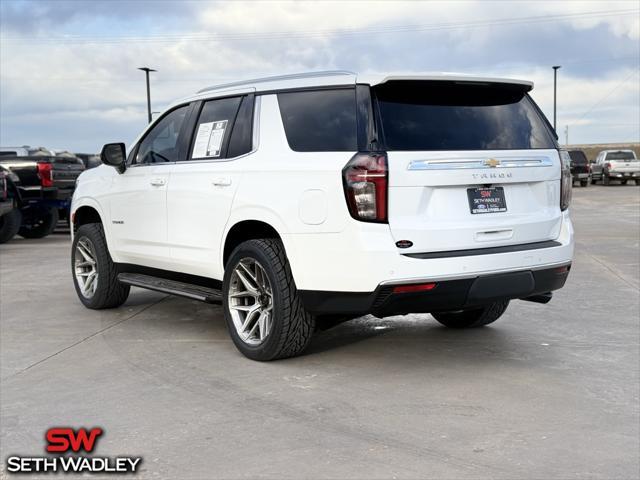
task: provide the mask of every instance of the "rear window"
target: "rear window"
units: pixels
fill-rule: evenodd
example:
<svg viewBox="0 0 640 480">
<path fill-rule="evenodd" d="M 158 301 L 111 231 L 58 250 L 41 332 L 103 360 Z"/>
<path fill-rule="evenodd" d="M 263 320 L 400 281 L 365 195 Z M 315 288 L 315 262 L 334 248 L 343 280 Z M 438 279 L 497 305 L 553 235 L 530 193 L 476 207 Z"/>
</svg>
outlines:
<svg viewBox="0 0 640 480">
<path fill-rule="evenodd" d="M 606 160 L 635 160 L 635 156 L 633 152 L 629 151 L 620 151 L 616 152 L 608 152 L 606 155 Z"/>
<path fill-rule="evenodd" d="M 571 159 L 572 163 L 576 164 L 577 165 L 586 165 L 588 162 L 584 152 L 580 151 L 569 151 L 569 155 Z"/>
<path fill-rule="evenodd" d="M 356 112 L 355 89 L 339 89 L 337 90 L 322 90 L 279 93 L 278 100 L 287 140 L 291 149 L 300 152 L 329 151 L 357 151 L 356 128 Z"/>
<path fill-rule="evenodd" d="M 548 126 L 528 95 L 519 86 L 444 82 L 406 81 L 391 81 L 374 88 L 380 114 L 385 145 L 388 150 L 470 150 L 556 148 Z"/>
</svg>

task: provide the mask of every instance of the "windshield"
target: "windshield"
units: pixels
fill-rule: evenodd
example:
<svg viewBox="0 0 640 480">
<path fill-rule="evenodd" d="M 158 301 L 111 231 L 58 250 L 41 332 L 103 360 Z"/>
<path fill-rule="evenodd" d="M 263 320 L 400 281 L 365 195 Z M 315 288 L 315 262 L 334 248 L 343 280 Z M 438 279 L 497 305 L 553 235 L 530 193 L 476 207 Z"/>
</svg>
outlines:
<svg viewBox="0 0 640 480">
<path fill-rule="evenodd" d="M 634 152 L 630 151 L 619 151 L 615 152 L 608 152 L 606 155 L 606 160 L 635 160 L 635 157 Z"/>
<path fill-rule="evenodd" d="M 501 84 L 465 83 L 423 81 L 391 81 L 378 86 L 374 90 L 380 114 L 385 145 L 388 150 L 464 150 L 556 148 L 549 128 L 533 102 L 520 86 Z"/>
</svg>

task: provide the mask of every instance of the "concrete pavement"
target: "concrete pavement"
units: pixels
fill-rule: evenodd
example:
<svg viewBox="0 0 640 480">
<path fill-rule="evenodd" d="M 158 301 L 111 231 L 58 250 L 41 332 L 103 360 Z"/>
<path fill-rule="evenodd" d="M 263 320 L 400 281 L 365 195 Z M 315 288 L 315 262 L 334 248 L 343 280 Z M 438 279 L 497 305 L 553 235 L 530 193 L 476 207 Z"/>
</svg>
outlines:
<svg viewBox="0 0 640 480">
<path fill-rule="evenodd" d="M 77 300 L 70 274 L 68 236 L 56 234 L 41 240 L 16 239 L 0 247 L 0 342 L 1 462 L 10 454 L 44 455 L 44 433 L 49 426 L 101 426 L 106 432 L 98 443 L 97 454 L 144 456 L 139 478 L 226 478 L 638 478 L 640 469 L 640 328 L 639 323 L 640 187 L 629 186 L 575 188 L 572 210 L 578 241 L 574 265 L 566 287 L 547 306 L 513 301 L 504 317 L 490 327 L 469 331 L 448 331 L 427 315 L 357 319 L 317 335 L 307 355 L 298 358 L 263 364 L 247 360 L 236 351 L 227 334 L 219 307 L 136 289 L 123 307 L 109 311 L 88 311 Z"/>
</svg>

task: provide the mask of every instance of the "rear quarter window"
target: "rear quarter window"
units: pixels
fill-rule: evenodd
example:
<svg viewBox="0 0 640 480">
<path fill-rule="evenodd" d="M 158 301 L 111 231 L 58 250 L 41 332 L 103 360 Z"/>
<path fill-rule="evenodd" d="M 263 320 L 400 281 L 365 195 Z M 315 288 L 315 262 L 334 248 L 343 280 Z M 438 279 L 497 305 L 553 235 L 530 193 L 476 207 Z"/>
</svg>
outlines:
<svg viewBox="0 0 640 480">
<path fill-rule="evenodd" d="M 449 82 L 412 81 L 392 81 L 373 88 L 380 114 L 385 146 L 389 150 L 464 150 L 556 148 L 551 132 L 544 119 L 533 102 L 521 87 L 503 84 L 480 84 Z"/>
<path fill-rule="evenodd" d="M 288 143 L 292 150 L 300 152 L 345 151 L 357 151 L 356 128 L 356 110 L 355 89 L 350 89 L 346 89 L 288 92 L 279 93 L 277 97 Z"/>
</svg>

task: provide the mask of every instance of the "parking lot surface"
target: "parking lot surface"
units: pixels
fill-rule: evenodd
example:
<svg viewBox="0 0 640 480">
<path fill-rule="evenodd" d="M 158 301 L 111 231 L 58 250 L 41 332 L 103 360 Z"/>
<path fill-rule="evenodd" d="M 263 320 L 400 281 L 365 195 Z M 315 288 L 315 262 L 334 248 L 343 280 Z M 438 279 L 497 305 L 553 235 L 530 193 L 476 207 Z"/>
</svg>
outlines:
<svg viewBox="0 0 640 480">
<path fill-rule="evenodd" d="M 105 430 L 95 454 L 143 456 L 140 478 L 605 478 L 637 478 L 640 470 L 640 328 L 639 323 L 640 187 L 623 186 L 575 188 L 572 211 L 577 237 L 575 260 L 567 285 L 545 306 L 515 300 L 501 319 L 488 328 L 465 331 L 446 330 L 428 315 L 357 319 L 317 335 L 306 356 L 272 363 L 252 363 L 236 351 L 227 334 L 220 307 L 135 289 L 123 307 L 105 311 L 88 311 L 78 302 L 70 276 L 68 235 L 56 234 L 41 240 L 16 239 L 0 247 L 1 455 L 43 456 L 45 430 L 51 426 L 101 427 Z"/>
</svg>

